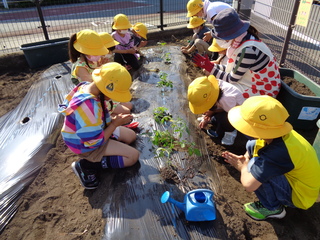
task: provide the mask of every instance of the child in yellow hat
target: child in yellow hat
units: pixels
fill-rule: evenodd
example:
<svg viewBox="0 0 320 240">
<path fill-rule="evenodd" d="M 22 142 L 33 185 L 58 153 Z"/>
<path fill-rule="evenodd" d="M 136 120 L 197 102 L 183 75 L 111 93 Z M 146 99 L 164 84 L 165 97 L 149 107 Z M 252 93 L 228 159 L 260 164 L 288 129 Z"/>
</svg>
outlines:
<svg viewBox="0 0 320 240">
<path fill-rule="evenodd" d="M 134 45 L 137 49 L 138 51 L 141 47 L 145 47 L 146 46 L 148 42 L 147 41 L 147 36 L 148 30 L 145 24 L 139 22 L 135 24 L 132 27 L 131 31 L 133 34 L 134 41 Z"/>
<path fill-rule="evenodd" d="M 212 62 L 216 64 L 226 65 L 228 60 L 228 57 L 226 56 L 227 48 L 220 47 L 217 43 L 216 39 L 214 38 L 211 45 L 208 49 L 210 51 L 216 53 L 218 53 L 218 58 Z"/>
<path fill-rule="evenodd" d="M 130 87 L 132 83 L 131 75 L 124 67 L 117 63 L 113 62 L 102 65 L 100 68 L 94 70 L 92 74 L 93 82 L 82 82 L 78 85 L 67 95 L 63 104 L 59 105 L 59 112 L 65 116 L 64 124 L 61 131 L 64 140 L 69 149 L 79 156 L 80 160 L 72 163 L 72 169 L 79 179 L 82 186 L 88 189 L 94 189 L 98 187 L 99 181 L 97 176 L 98 171 L 109 168 L 122 168 L 132 166 L 138 161 L 139 153 L 135 148 L 128 145 L 136 140 L 136 135 L 134 131 L 122 126 L 130 122 L 133 117 L 131 114 L 119 114 L 112 118 L 105 104 L 105 100 L 111 99 L 115 101 L 123 102 L 127 102 L 131 100 Z"/>
<path fill-rule="evenodd" d="M 195 114 L 204 114 L 199 125 L 200 128 L 205 128 L 209 122 L 213 122 L 216 126 L 216 130 L 208 129 L 207 132 L 210 137 L 221 139 L 222 144 L 227 145 L 233 145 L 236 134 L 234 127 L 229 122 L 227 118 L 227 114 L 230 109 L 243 103 L 244 99 L 241 92 L 233 85 L 217 79 L 211 75 L 207 77 L 199 77 L 192 81 L 188 88 L 188 98 L 190 110 Z"/>
<path fill-rule="evenodd" d="M 106 32 L 100 32 L 99 35 L 101 38 L 104 45 L 109 51 L 110 52 L 103 57 L 105 63 L 113 61 L 113 50 L 116 48 L 114 47 L 120 43 L 115 40 L 114 40 L 110 34 Z"/>
<path fill-rule="evenodd" d="M 186 54 L 190 54 L 194 52 L 195 50 L 200 54 L 205 54 L 209 55 L 213 54 L 208 49 L 213 40 L 211 40 L 207 42 L 203 40 L 204 34 L 206 32 L 211 31 L 208 27 L 203 24 L 205 24 L 205 20 L 195 16 L 191 17 L 190 18 L 189 23 L 187 26 L 187 28 L 193 29 L 193 35 L 191 40 L 187 46 L 185 46 L 181 47 L 181 51 Z"/>
<path fill-rule="evenodd" d="M 187 7 L 187 17 L 197 16 L 197 17 L 201 18 L 206 19 L 207 23 L 209 23 L 213 24 L 213 21 L 216 15 L 221 11 L 227 8 L 232 8 L 232 6 L 224 2 L 220 1 L 216 1 L 204 0 L 205 1 L 199 0 L 189 0 L 186 7 Z M 208 41 L 212 39 L 212 37 L 210 33 L 210 31 L 204 33 L 204 37 L 203 40 L 208 42 Z"/>
<path fill-rule="evenodd" d="M 244 204 L 244 211 L 252 218 L 256 220 L 264 220 L 268 218 L 281 218 L 285 217 L 286 213 L 285 207 L 308 209 L 315 203 L 318 197 L 320 188 L 320 166 L 315 149 L 311 145 L 311 144 L 293 129 L 291 124 L 286 121 L 289 116 L 288 112 L 278 100 L 269 96 L 266 95 L 262 96 L 253 96 L 245 100 L 242 105 L 232 108 L 228 114 L 228 118 L 232 126 L 242 133 L 257 140 L 249 140 L 246 145 L 247 151 L 244 155 L 236 155 L 227 151 L 222 154 L 226 162 L 230 164 L 242 173 L 240 179 L 246 191 L 255 193 L 259 201 Z"/>
<path fill-rule="evenodd" d="M 72 82 L 76 85 L 84 81 L 92 82 L 92 73 L 94 69 L 102 65 L 103 63 L 101 60 L 104 55 L 108 54 L 108 49 L 104 45 L 98 33 L 94 31 L 89 29 L 85 29 L 74 34 L 70 37 L 69 44 L 69 57 L 72 64 L 71 78 Z"/>
<path fill-rule="evenodd" d="M 119 44 L 115 46 L 114 55 L 114 61 L 119 63 L 124 66 L 129 70 L 132 69 L 136 70 L 140 68 L 140 63 L 139 65 L 138 57 L 136 54 L 137 51 L 134 45 L 134 41 L 131 34 L 129 30 L 132 26 L 127 16 L 123 14 L 117 14 L 114 18 L 114 23 L 113 21 L 112 27 L 113 31 L 111 35 Z"/>
<path fill-rule="evenodd" d="M 227 48 L 223 48 L 218 45 L 216 39 L 214 38 L 211 45 L 208 49 L 211 52 L 218 54 L 218 56 L 215 56 L 217 60 L 209 61 L 214 64 L 227 65 L 228 59 L 227 55 L 226 57 Z M 205 75 L 208 76 L 210 75 L 210 72 L 204 69 L 203 70 Z"/>
</svg>

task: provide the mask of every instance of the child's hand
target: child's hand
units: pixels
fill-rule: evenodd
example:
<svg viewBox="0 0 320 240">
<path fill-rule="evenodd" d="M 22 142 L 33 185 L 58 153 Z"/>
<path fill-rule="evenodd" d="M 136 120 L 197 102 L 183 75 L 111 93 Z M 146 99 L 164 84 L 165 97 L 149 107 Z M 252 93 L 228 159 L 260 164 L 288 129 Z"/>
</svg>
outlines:
<svg viewBox="0 0 320 240">
<path fill-rule="evenodd" d="M 99 66 L 100 66 L 109 62 L 109 59 L 106 57 L 102 56 L 99 62 Z"/>
<path fill-rule="evenodd" d="M 189 54 L 190 52 L 187 48 L 186 49 L 182 49 L 181 51 L 186 54 Z"/>
<path fill-rule="evenodd" d="M 228 163 L 238 170 L 241 171 L 242 168 L 247 166 L 249 160 L 247 156 L 245 155 L 237 155 L 227 151 L 226 151 L 222 153 L 222 157 L 226 159 L 223 160 Z"/>
<path fill-rule="evenodd" d="M 203 38 L 204 41 L 207 42 L 209 42 L 212 38 L 210 30 L 209 32 L 204 33 L 205 36 Z"/>
<path fill-rule="evenodd" d="M 130 114 L 125 114 L 119 113 L 121 114 L 116 115 L 112 118 L 112 122 L 118 126 L 121 126 L 129 123 L 133 120 L 133 116 Z"/>
<path fill-rule="evenodd" d="M 140 42 L 139 48 L 144 47 L 147 45 L 148 41 L 141 41 L 141 44 Z"/>
<path fill-rule="evenodd" d="M 207 111 L 203 113 L 204 118 L 207 118 L 208 120 L 209 121 L 213 115 L 214 113 L 214 111 L 210 110 Z"/>
<path fill-rule="evenodd" d="M 204 119 L 199 123 L 199 127 L 202 129 L 204 128 L 208 125 L 208 121 L 205 119 Z"/>
<path fill-rule="evenodd" d="M 192 58 L 192 60 L 195 64 L 201 68 L 202 68 L 208 71 L 208 73 L 209 71 L 210 73 L 214 66 L 214 64 L 210 62 L 209 57 L 207 55 L 203 56 L 202 56 L 199 54 L 195 54 Z"/>
</svg>

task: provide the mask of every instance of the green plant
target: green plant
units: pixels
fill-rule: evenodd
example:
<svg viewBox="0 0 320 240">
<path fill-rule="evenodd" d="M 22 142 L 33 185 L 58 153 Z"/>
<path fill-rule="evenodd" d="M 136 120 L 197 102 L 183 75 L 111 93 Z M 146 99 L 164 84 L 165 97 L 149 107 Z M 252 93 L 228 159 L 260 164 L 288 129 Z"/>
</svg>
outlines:
<svg viewBox="0 0 320 240">
<path fill-rule="evenodd" d="M 173 88 L 173 83 L 172 81 L 167 79 L 168 74 L 164 72 L 160 71 L 159 74 L 160 81 L 157 83 L 157 87 L 166 87 Z"/>
<path fill-rule="evenodd" d="M 153 110 L 153 115 L 156 122 L 160 124 L 160 123 L 163 124 L 166 122 L 171 120 L 172 118 L 172 114 L 171 116 L 168 112 L 167 113 L 168 109 L 164 107 L 158 107 Z"/>
<path fill-rule="evenodd" d="M 163 107 L 159 107 L 154 110 L 154 118 L 158 123 L 162 123 L 170 121 L 171 124 L 169 129 L 162 131 L 158 130 L 154 130 L 151 136 L 151 140 L 153 145 L 157 147 L 156 149 L 156 153 L 158 157 L 170 157 L 173 151 L 179 148 L 183 149 L 187 149 L 188 153 L 190 156 L 194 154 L 200 156 L 201 154 L 199 149 L 195 148 L 195 143 L 191 143 L 185 140 L 182 140 L 183 134 L 186 133 L 189 135 L 190 133 L 185 121 L 180 118 L 176 120 L 172 119 L 171 115 L 167 113 L 167 108 Z"/>
<path fill-rule="evenodd" d="M 164 58 L 164 62 L 167 64 L 171 64 L 171 56 L 170 58 L 171 54 L 172 53 L 165 53 Z"/>
<path fill-rule="evenodd" d="M 163 46 L 167 44 L 166 42 L 157 42 L 157 44 L 163 47 Z"/>
<path fill-rule="evenodd" d="M 181 138 L 184 132 L 186 132 L 189 136 L 190 134 L 190 132 L 187 126 L 185 121 L 182 120 L 182 119 L 178 117 L 177 120 L 173 120 L 172 122 L 172 126 L 171 126 L 173 130 L 173 131 L 177 137 Z"/>
</svg>

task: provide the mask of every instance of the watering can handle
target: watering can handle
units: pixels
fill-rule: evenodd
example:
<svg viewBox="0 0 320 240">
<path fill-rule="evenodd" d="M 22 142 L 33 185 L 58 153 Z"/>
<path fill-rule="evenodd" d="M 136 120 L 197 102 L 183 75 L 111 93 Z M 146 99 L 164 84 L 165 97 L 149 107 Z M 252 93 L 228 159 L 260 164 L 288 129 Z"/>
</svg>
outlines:
<svg viewBox="0 0 320 240">
<path fill-rule="evenodd" d="M 213 191 L 206 189 L 198 189 L 188 192 L 188 194 L 187 194 L 190 202 L 191 200 L 191 199 L 190 195 L 193 193 L 199 192 L 203 192 L 204 193 L 205 192 L 210 194 L 210 200 L 212 198 L 214 194 Z"/>
</svg>

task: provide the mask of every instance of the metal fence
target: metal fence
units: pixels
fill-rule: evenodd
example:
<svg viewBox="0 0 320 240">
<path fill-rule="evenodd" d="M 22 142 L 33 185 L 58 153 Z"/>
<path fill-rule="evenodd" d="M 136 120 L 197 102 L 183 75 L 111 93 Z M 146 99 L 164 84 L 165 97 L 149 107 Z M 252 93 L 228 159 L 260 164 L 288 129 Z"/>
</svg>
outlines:
<svg viewBox="0 0 320 240">
<path fill-rule="evenodd" d="M 114 0 L 70 0 L 66 1 L 58 0 L 35 0 L 29 1 L 13 0 L 2 0 L 2 7 L 0 1 L 0 42 L 1 46 L 0 55 L 19 51 L 21 45 L 45 40 L 66 37 L 82 29 L 90 28 L 99 32 L 111 32 L 111 26 L 114 16 L 119 13 L 127 14 L 131 23 L 141 22 L 145 23 L 150 31 L 161 31 L 173 26 L 185 25 L 188 20 L 186 16 L 186 5 L 189 0 L 160 0 L 136 1 Z M 312 6 L 309 22 L 307 27 L 296 26 L 292 21 L 299 0 L 243 0 L 233 1 L 224 0 L 236 8 L 242 17 L 250 19 L 251 24 L 258 29 L 263 39 L 271 49 L 282 66 L 296 69 L 320 84 L 320 19 L 320 6 L 316 0 Z M 6 1 L 9 8 L 4 8 Z M 30 6 L 21 8 L 24 4 Z"/>
<path fill-rule="evenodd" d="M 175 0 L 171 1 L 165 0 L 132 1 L 116 0 L 109 0 L 90 2 L 86 0 L 79 1 L 67 1 L 75 3 L 60 5 L 65 1 L 56 0 L 57 5 L 45 6 L 41 6 L 47 1 L 45 0 L 37 6 L 38 1 L 34 1 L 34 7 L 24 8 L 16 8 L 2 9 L 0 13 L 1 39 L 1 53 L 6 53 L 18 50 L 22 44 L 46 40 L 46 38 L 52 39 L 56 38 L 67 37 L 76 32 L 83 29 L 88 28 L 98 31 L 111 32 L 111 26 L 114 16 L 120 12 L 128 16 L 131 23 L 142 22 L 146 24 L 149 30 L 156 29 L 162 30 L 167 27 L 184 24 L 187 23 L 186 12 L 186 0 Z M 40 15 L 43 15 L 43 22 L 40 21 Z M 47 37 L 44 31 L 47 31 Z M 30 3 L 31 1 L 24 1 Z"/>
<path fill-rule="evenodd" d="M 296 69 L 320 85 L 320 8 L 319 1 L 314 1 L 311 10 L 307 27 L 303 27 L 295 24 L 295 19 L 299 5 L 299 0 L 257 0 L 252 2 L 250 14 L 242 14 L 240 9 L 240 15 L 244 18 L 249 18 L 252 25 L 257 28 L 263 40 L 270 48 L 282 67 Z M 245 0 L 241 2 L 246 2 Z"/>
</svg>

